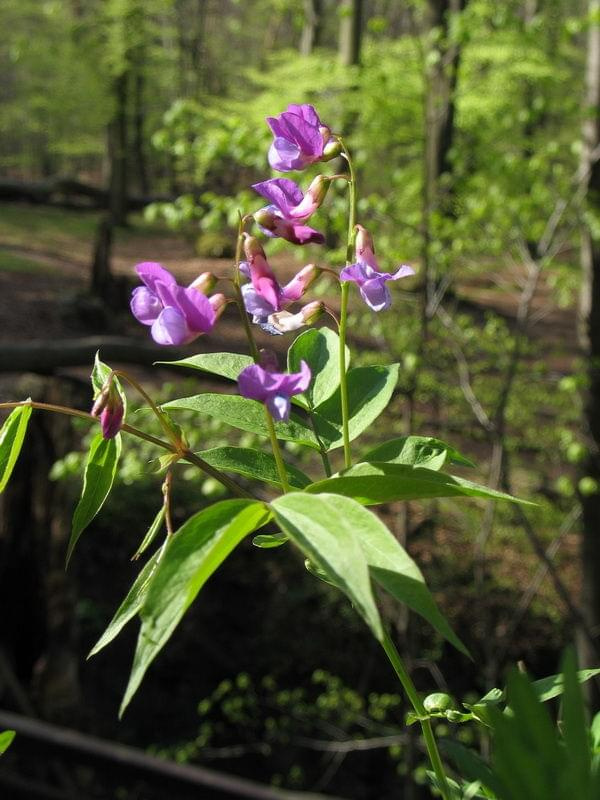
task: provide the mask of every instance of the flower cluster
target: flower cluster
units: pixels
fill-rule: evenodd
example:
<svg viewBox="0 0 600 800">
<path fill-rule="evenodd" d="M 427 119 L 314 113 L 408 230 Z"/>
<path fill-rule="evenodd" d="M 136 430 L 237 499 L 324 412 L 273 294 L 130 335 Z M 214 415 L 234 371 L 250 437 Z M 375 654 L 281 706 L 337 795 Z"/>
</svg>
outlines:
<svg viewBox="0 0 600 800">
<path fill-rule="evenodd" d="M 210 295 L 218 280 L 210 273 L 204 273 L 187 287 L 180 286 L 172 274 L 156 262 L 138 264 L 136 270 L 144 285 L 134 289 L 130 308 L 138 321 L 149 327 L 154 341 L 162 345 L 184 345 L 211 331 L 229 300 L 221 293 Z M 239 287 L 240 275 L 248 281 L 240 287 L 245 312 L 264 331 L 270 334 L 284 334 L 314 323 L 328 309 L 323 301 L 312 300 L 294 311 L 291 307 L 299 302 L 324 269 L 312 263 L 305 266 L 288 282 L 282 285 L 269 264 L 263 246 L 256 237 L 245 232 L 242 225 L 244 260 L 237 265 L 234 283 Z M 261 233 L 270 238 L 282 238 L 295 245 L 324 244 L 325 235 L 306 224 L 324 202 L 331 182 L 337 178 L 350 179 L 346 176 L 318 174 L 305 191 L 290 178 L 275 178 L 256 183 L 251 187 L 269 203 L 243 219 L 253 219 Z M 340 156 L 347 157 L 342 142 L 320 118 L 314 107 L 308 104 L 290 104 L 285 112 L 266 119 L 274 137 L 268 153 L 269 165 L 281 173 L 297 170 Z M 372 237 L 362 225 L 357 224 L 354 230 L 356 261 L 341 269 L 338 281 L 356 283 L 363 301 L 374 311 L 388 309 L 391 303 L 391 296 L 387 283 L 415 274 L 410 266 L 402 265 L 393 272 L 382 272 L 376 259 Z M 296 376 L 280 374 L 271 364 L 250 367 L 240 375 L 240 391 L 245 396 L 265 402 L 274 418 L 285 419 L 289 413 L 289 399 L 311 377 L 307 366 Z"/>
</svg>

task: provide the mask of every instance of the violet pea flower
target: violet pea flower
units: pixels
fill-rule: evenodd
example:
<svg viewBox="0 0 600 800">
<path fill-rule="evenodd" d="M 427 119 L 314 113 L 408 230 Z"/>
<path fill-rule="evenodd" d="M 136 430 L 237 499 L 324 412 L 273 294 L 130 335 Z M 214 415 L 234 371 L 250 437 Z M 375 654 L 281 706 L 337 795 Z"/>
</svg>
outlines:
<svg viewBox="0 0 600 800">
<path fill-rule="evenodd" d="M 269 180 L 255 184 L 251 187 L 271 203 L 254 214 L 255 219 L 263 233 L 268 236 L 283 238 L 295 244 L 324 243 L 325 239 L 323 234 L 304 224 L 323 202 L 330 182 L 325 176 L 319 175 L 312 182 L 305 195 L 294 181 L 282 178 Z"/>
<path fill-rule="evenodd" d="M 256 364 L 247 367 L 240 372 L 238 379 L 240 394 L 244 397 L 264 403 L 275 421 L 286 421 L 289 417 L 291 404 L 290 398 L 305 391 L 309 386 L 311 378 L 311 371 L 306 361 L 301 361 L 301 367 L 300 372 L 291 374 L 279 373 L 271 369 L 266 369 Z"/>
<path fill-rule="evenodd" d="M 391 304 L 391 296 L 386 283 L 416 274 L 409 265 L 402 265 L 393 273 L 381 272 L 375 256 L 372 238 L 363 226 L 357 225 L 358 231 L 356 239 L 356 263 L 346 267 L 340 272 L 340 281 L 350 281 L 358 285 L 362 299 L 373 311 L 380 311 L 389 308 Z"/>
<path fill-rule="evenodd" d="M 273 169 L 285 172 L 293 170 L 301 170 L 311 164 L 321 160 L 323 156 L 324 147 L 331 135 L 329 128 L 323 125 L 314 107 L 308 104 L 290 104 L 285 112 L 281 113 L 278 117 L 268 117 L 266 121 L 274 136 L 268 155 L 269 164 Z"/>
<path fill-rule="evenodd" d="M 220 297 L 208 298 L 194 283 L 188 287 L 179 286 L 171 273 L 155 262 L 143 262 L 135 267 L 137 273 L 145 285 L 133 290 L 130 306 L 133 314 L 140 323 L 151 327 L 151 335 L 155 342 L 162 345 L 180 345 L 189 343 L 201 335 L 211 331 L 218 315 L 214 304 Z M 201 281 L 200 286 L 205 289 L 207 281 Z"/>
<path fill-rule="evenodd" d="M 268 318 L 273 314 L 280 311 L 300 299 L 308 287 L 315 279 L 321 271 L 312 263 L 301 269 L 283 288 L 278 282 L 267 260 L 261 244 L 256 238 L 245 234 L 244 249 L 247 261 L 240 264 L 240 271 L 252 281 L 241 288 L 246 310 L 253 318 L 253 322 L 260 325 L 265 331 L 275 335 L 284 332 L 269 324 Z"/>
</svg>

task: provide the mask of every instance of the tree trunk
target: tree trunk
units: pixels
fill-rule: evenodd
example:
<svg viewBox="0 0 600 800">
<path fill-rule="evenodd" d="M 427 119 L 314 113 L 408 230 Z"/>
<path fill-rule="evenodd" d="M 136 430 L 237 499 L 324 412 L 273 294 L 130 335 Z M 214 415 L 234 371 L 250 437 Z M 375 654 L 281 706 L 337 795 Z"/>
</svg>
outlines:
<svg viewBox="0 0 600 800">
<path fill-rule="evenodd" d="M 582 477 L 590 478 L 600 487 L 600 239 L 593 229 L 584 224 L 581 241 L 582 278 L 579 311 L 579 337 L 588 378 L 584 396 L 584 426 L 588 454 L 584 463 Z M 600 212 L 600 164 L 597 151 L 600 141 L 600 25 L 597 20 L 600 12 L 600 0 L 590 0 L 588 45 L 581 173 L 587 193 L 588 205 L 595 218 Z M 597 633 L 600 629 L 600 490 L 580 492 L 583 524 L 581 547 L 582 565 L 582 612 L 589 629 Z M 586 667 L 595 663 L 595 656 L 589 643 L 581 635 L 579 645 L 581 666 Z"/>
<path fill-rule="evenodd" d="M 110 215 L 100 218 L 96 231 L 91 274 L 91 281 L 90 290 L 93 295 L 105 301 L 107 300 L 111 292 L 112 284 L 113 280 L 111 272 L 111 256 L 113 237 L 113 226 Z"/>
<path fill-rule="evenodd" d="M 305 56 L 309 55 L 313 52 L 314 48 L 321 44 L 321 39 L 323 26 L 322 21 L 322 15 L 323 11 L 322 4 L 322 0 L 304 0 L 304 6 L 305 20 L 299 47 L 300 53 Z"/>
<path fill-rule="evenodd" d="M 129 76 L 129 71 L 125 70 L 113 80 L 113 95 L 115 106 L 113 117 L 108 126 L 108 148 L 110 164 L 109 189 L 109 208 L 112 222 L 116 225 L 123 225 L 127 224 L 128 198 L 128 140 L 127 107 Z"/>
<path fill-rule="evenodd" d="M 363 0 L 341 0 L 339 8 L 339 12 L 341 17 L 339 31 L 339 54 L 341 62 L 344 66 L 360 65 L 362 29 L 362 20 Z"/>
<path fill-rule="evenodd" d="M 134 86 L 133 135 L 133 152 L 135 163 L 137 181 L 140 193 L 146 196 L 149 192 L 149 184 L 145 145 L 145 114 L 144 93 L 145 77 L 143 71 L 144 56 L 142 52 L 139 56 L 136 66 L 136 72 L 134 80 Z"/>
</svg>

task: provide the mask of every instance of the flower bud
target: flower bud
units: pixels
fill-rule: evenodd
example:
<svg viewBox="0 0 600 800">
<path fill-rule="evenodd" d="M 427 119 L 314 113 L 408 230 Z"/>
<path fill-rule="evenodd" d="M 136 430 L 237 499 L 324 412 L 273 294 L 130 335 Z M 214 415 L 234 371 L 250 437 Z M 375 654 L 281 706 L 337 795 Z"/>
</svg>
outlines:
<svg viewBox="0 0 600 800">
<path fill-rule="evenodd" d="M 303 307 L 300 312 L 305 325 L 312 325 L 325 311 L 325 304 L 321 301 L 312 301 Z"/>
<path fill-rule="evenodd" d="M 259 240 L 255 237 L 245 233 L 244 236 L 244 252 L 248 261 L 251 263 L 255 260 L 257 256 L 261 256 L 262 258 L 266 258 L 265 252 Z"/>
<path fill-rule="evenodd" d="M 225 309 L 228 302 L 226 296 L 222 293 L 217 293 L 208 298 L 210 304 L 215 312 L 215 320 L 221 316 Z"/>
<path fill-rule="evenodd" d="M 273 231 L 277 226 L 277 222 L 282 220 L 266 207 L 265 207 L 253 213 L 253 215 L 257 224 L 268 231 Z"/>
<path fill-rule="evenodd" d="M 191 283 L 189 288 L 194 288 L 206 295 L 214 288 L 218 280 L 215 275 L 208 271 L 202 273 Z"/>
<path fill-rule="evenodd" d="M 269 372 L 277 372 L 279 369 L 278 359 L 274 351 L 267 348 L 262 348 L 259 353 L 260 358 L 259 361 L 261 367 Z"/>
<path fill-rule="evenodd" d="M 122 399 L 119 392 L 111 378 L 109 383 L 105 385 L 94 403 L 91 413 L 94 416 L 100 418 L 101 429 L 103 438 L 108 439 L 114 438 L 119 432 L 122 426 L 124 411 L 124 407 Z"/>
<path fill-rule="evenodd" d="M 318 175 L 313 180 L 307 190 L 306 196 L 310 197 L 315 208 L 318 208 L 324 200 L 331 182 L 331 179 L 323 175 Z"/>
<path fill-rule="evenodd" d="M 341 155 L 342 151 L 342 147 L 339 141 L 334 139 L 330 141 L 326 144 L 324 148 L 322 157 L 321 161 L 328 161 Z"/>
<path fill-rule="evenodd" d="M 286 298 L 291 301 L 295 301 L 299 299 L 319 275 L 322 270 L 314 264 L 309 264 L 300 270 L 284 288 L 283 292 Z"/>
<path fill-rule="evenodd" d="M 454 703 L 451 697 L 447 694 L 438 692 L 429 695 L 424 699 L 423 704 L 425 710 L 429 713 L 443 712 L 447 711 L 453 707 Z"/>
<path fill-rule="evenodd" d="M 285 311 L 281 311 L 273 314 L 268 317 L 268 322 L 280 333 L 285 333 L 294 331 L 311 324 L 324 312 L 325 307 L 323 302 L 319 301 L 313 301 L 305 306 L 295 314 Z"/>
<path fill-rule="evenodd" d="M 355 240 L 356 255 L 358 260 L 359 256 L 364 258 L 365 253 L 369 252 L 374 255 L 375 250 L 373 240 L 371 235 L 362 225 L 358 224 L 356 226 L 357 232 Z"/>
</svg>

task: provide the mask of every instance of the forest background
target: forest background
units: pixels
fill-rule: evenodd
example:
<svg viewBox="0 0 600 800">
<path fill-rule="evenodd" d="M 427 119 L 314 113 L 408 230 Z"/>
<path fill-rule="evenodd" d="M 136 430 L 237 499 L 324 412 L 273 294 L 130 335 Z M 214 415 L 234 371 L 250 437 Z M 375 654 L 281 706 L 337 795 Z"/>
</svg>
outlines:
<svg viewBox="0 0 600 800">
<path fill-rule="evenodd" d="M 360 216 L 374 233 L 381 261 L 413 264 L 419 275 L 397 297 L 392 311 L 374 317 L 355 305 L 350 326 L 359 364 L 377 362 L 383 350 L 402 364 L 400 385 L 380 430 L 440 437 L 479 465 L 463 474 L 538 503 L 535 509 L 449 500 L 388 507 L 385 518 L 420 564 L 447 615 L 475 658 L 470 664 L 397 609 L 387 610 L 419 688 L 449 690 L 462 701 L 501 684 L 506 666 L 520 660 L 535 677 L 556 672 L 562 646 L 576 639 L 582 666 L 598 666 L 600 618 L 600 458 L 599 192 L 600 8 L 596 0 L 303 0 L 4 0 L 0 7 L 0 303 L 0 399 L 28 396 L 91 405 L 85 368 L 100 343 L 104 359 L 125 363 L 163 400 L 182 374 L 148 372 L 148 363 L 171 356 L 148 345 L 126 310 L 135 262 L 157 259 L 182 276 L 219 268 L 232 256 L 238 213 L 262 205 L 248 185 L 264 177 L 270 135 L 264 120 L 294 102 L 312 102 L 333 130 L 345 132 L 358 168 Z M 79 488 L 80 444 L 87 430 L 53 420 L 39 420 L 2 502 L 0 537 L 0 703 L 7 709 L 147 750 L 182 763 L 203 765 L 277 786 L 353 798 L 423 797 L 424 759 L 416 732 L 403 726 L 405 704 L 345 601 L 309 575 L 299 582 L 292 554 L 241 547 L 191 611 L 121 724 L 115 719 L 134 634 L 89 663 L 85 659 L 135 574 L 129 561 L 156 510 L 149 499 L 161 482 L 144 448 L 128 448 L 112 499 L 90 530 L 65 575 L 64 562 L 71 510 Z M 0 782 L 19 797 L 158 797 L 147 777 L 85 768 L 65 772 L 63 760 L 33 759 L 17 740 L 0 765 Z M 331 267 L 343 264 L 346 200 L 342 187 L 332 190 L 324 213 Z M 177 490 L 178 518 L 220 493 L 217 484 L 184 473 Z M 201 340 L 202 349 L 242 351 L 241 336 L 227 316 L 218 336 Z M 196 433 L 204 448 L 229 442 L 227 426 L 203 421 Z M 273 261 L 283 273 L 298 266 L 283 252 Z M 486 749 L 466 727 L 459 736 Z M 303 263 L 323 257 L 309 248 Z M 183 786 L 169 796 L 188 797 Z"/>
</svg>

